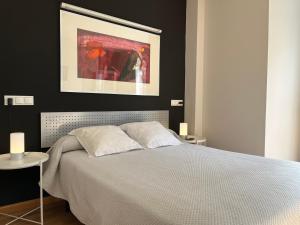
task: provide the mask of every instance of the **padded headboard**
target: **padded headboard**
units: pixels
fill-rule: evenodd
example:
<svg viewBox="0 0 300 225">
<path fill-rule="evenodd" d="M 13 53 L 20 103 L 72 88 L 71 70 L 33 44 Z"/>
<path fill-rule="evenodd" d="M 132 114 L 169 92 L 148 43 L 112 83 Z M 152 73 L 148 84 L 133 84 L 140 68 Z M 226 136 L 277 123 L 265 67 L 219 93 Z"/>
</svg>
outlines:
<svg viewBox="0 0 300 225">
<path fill-rule="evenodd" d="M 89 126 L 102 125 L 120 125 L 126 123 L 133 122 L 154 121 L 158 121 L 167 128 L 169 127 L 169 111 L 165 110 L 160 110 L 158 111 L 117 111 L 95 112 L 45 112 L 41 113 L 41 147 L 46 148 L 51 147 L 58 139 L 67 134 L 72 130 L 77 128 Z"/>
</svg>

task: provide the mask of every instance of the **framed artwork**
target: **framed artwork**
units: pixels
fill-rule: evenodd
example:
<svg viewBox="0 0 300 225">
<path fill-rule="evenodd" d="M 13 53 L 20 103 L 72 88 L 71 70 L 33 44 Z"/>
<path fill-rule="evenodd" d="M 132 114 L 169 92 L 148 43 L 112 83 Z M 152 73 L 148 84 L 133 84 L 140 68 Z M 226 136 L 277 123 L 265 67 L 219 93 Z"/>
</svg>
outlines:
<svg viewBox="0 0 300 225">
<path fill-rule="evenodd" d="M 160 36 L 131 28 L 126 27 L 80 15 L 66 11 L 60 9 L 60 27 L 61 59 L 61 92 L 68 92 L 91 93 L 102 93 L 132 95 L 140 95 L 159 96 L 159 72 L 160 50 Z"/>
</svg>

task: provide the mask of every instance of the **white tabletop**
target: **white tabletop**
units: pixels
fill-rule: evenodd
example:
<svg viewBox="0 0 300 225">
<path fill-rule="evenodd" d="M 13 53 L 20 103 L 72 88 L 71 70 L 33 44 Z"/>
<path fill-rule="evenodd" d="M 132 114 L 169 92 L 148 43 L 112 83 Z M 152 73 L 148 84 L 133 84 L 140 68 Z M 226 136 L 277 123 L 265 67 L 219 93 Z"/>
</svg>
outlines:
<svg viewBox="0 0 300 225">
<path fill-rule="evenodd" d="M 0 170 L 9 170 L 27 168 L 37 166 L 41 163 L 42 163 L 46 162 L 49 158 L 49 156 L 47 153 L 37 152 L 25 152 L 24 157 L 23 159 L 19 160 L 10 160 L 10 154 L 6 154 L 0 155 Z"/>
</svg>

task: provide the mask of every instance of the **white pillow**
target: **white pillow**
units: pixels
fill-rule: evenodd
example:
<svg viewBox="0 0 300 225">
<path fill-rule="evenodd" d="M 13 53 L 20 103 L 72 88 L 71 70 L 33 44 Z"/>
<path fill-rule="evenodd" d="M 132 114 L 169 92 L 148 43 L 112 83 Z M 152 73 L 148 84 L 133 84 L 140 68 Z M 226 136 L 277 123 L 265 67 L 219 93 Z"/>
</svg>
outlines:
<svg viewBox="0 0 300 225">
<path fill-rule="evenodd" d="M 95 126 L 93 127 L 88 127 L 76 129 L 68 134 L 76 136 L 76 137 L 80 143 L 90 155 L 97 156 L 101 156 L 116 153 L 124 152 L 136 149 L 143 149 L 137 142 L 133 140 L 124 133 L 119 127 L 115 126 Z"/>
<path fill-rule="evenodd" d="M 144 147 L 147 148 L 155 148 L 165 146 L 179 145 L 183 143 L 179 141 L 179 140 L 164 127 L 158 122 L 155 121 L 151 122 L 140 122 L 124 124 L 120 126 L 122 130 L 126 132 L 131 138 L 135 140 Z"/>
</svg>

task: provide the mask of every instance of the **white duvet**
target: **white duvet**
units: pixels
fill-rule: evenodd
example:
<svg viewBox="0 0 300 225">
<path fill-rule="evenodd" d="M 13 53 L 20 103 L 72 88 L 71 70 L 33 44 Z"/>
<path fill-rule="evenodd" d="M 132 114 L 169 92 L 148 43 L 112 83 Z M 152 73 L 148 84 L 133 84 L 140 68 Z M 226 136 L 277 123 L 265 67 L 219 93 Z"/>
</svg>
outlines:
<svg viewBox="0 0 300 225">
<path fill-rule="evenodd" d="M 187 144 L 150 150 L 142 150 L 95 158 L 90 156 L 83 150 L 71 151 L 73 149 L 79 149 L 81 145 L 70 143 L 70 139 L 62 138 L 50 151 L 50 159 L 45 169 L 44 177 L 44 189 L 52 195 L 67 200 L 74 215 L 83 223 L 89 225 L 300 225 L 300 164 L 291 162 L 271 160 L 259 157 L 222 151 L 200 146 Z"/>
</svg>

